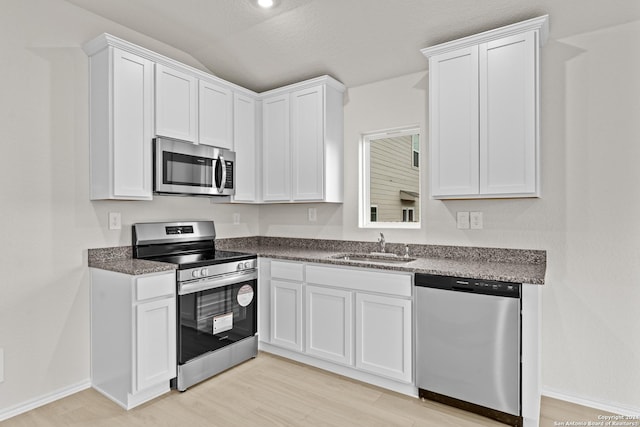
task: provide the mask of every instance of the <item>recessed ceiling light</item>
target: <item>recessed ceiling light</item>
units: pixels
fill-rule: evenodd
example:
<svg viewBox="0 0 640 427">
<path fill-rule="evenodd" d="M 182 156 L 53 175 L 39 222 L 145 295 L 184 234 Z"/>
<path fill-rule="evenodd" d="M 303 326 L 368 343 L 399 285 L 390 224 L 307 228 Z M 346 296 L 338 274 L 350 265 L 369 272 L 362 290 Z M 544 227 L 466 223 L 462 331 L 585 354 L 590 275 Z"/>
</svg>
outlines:
<svg viewBox="0 0 640 427">
<path fill-rule="evenodd" d="M 272 0 L 257 0 L 258 5 L 263 8 L 269 8 L 273 7 L 274 3 L 274 1 Z"/>
</svg>

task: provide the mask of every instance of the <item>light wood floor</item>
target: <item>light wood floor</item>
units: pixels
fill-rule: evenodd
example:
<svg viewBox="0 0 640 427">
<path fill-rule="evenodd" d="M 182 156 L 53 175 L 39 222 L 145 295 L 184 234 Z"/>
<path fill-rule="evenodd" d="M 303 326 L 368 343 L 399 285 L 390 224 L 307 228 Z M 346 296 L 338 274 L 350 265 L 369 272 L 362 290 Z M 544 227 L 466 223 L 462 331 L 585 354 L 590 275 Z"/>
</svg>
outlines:
<svg viewBox="0 0 640 427">
<path fill-rule="evenodd" d="M 505 426 L 497 422 L 436 403 L 424 401 L 381 389 L 265 353 L 260 353 L 258 357 L 180 393 L 174 391 L 127 412 L 91 388 L 2 422 L 2 427 L 43 426 L 110 426 L 300 426 L 435 426 L 442 427 Z M 599 412 L 544 397 L 541 426 L 553 426 L 555 421 L 597 420 Z"/>
</svg>

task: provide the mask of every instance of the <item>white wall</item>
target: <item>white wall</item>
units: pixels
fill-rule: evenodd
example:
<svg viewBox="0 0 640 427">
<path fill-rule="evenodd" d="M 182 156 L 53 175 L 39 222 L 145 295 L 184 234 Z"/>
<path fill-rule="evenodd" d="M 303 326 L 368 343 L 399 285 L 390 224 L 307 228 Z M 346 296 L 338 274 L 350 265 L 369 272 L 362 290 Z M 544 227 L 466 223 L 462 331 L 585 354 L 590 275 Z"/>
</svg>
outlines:
<svg viewBox="0 0 640 427">
<path fill-rule="evenodd" d="M 418 231 L 358 229 L 357 225 L 358 205 L 358 142 L 362 133 L 418 123 L 426 132 L 428 77 L 426 71 L 349 89 L 345 106 L 345 201 L 343 205 L 265 206 L 260 209 L 260 230 L 263 235 L 350 239 L 375 241 L 378 232 L 383 230 L 388 242 L 466 245 L 548 250 L 548 269 L 543 294 L 543 385 L 548 392 L 573 399 L 640 412 L 640 258 L 640 56 L 640 21 L 555 41 L 554 32 L 566 33 L 554 25 L 552 20 L 550 40 L 542 49 L 542 199 L 438 201 L 427 198 L 426 176 L 422 183 L 423 227 Z M 484 211 L 484 230 L 456 230 L 455 215 L 459 211 Z M 318 224 L 307 222 L 306 210 L 309 206 L 318 207 Z M 424 144 L 421 153 L 428 153 Z"/>
<path fill-rule="evenodd" d="M 0 384 L 0 415 L 15 406 L 76 384 L 85 383 L 89 378 L 89 283 L 87 263 L 87 248 L 130 245 L 131 226 L 133 222 L 192 218 L 216 220 L 219 237 L 257 235 L 258 208 L 250 206 L 223 206 L 211 204 L 208 199 L 160 197 L 151 202 L 127 202 L 89 201 L 88 112 L 88 62 L 81 45 L 105 31 L 200 68 L 197 62 L 183 53 L 100 18 L 60 0 L 3 0 L 0 15 L 0 126 L 2 137 L 2 152 L 0 156 L 0 269 L 0 347 L 5 351 L 4 382 Z M 107 216 L 110 211 L 122 212 L 123 228 L 120 232 L 107 230 Z M 232 225 L 233 212 L 241 213 L 241 225 Z"/>
</svg>

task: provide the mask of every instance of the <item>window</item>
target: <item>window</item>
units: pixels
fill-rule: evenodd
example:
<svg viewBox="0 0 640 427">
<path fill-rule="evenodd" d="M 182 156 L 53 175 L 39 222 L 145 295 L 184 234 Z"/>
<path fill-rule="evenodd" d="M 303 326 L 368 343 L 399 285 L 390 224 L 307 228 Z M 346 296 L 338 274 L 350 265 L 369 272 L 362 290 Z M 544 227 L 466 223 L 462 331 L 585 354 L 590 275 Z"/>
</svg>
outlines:
<svg viewBox="0 0 640 427">
<path fill-rule="evenodd" d="M 370 211 L 370 221 L 373 222 L 377 222 L 377 206 L 371 206 Z"/>
<path fill-rule="evenodd" d="M 420 184 L 421 180 L 420 169 L 420 132 L 418 126 L 362 134 L 360 148 L 360 183 L 359 206 L 359 226 L 365 228 L 420 228 Z"/>
<path fill-rule="evenodd" d="M 414 220 L 414 208 L 403 208 L 402 211 L 402 221 L 405 222 L 413 222 Z"/>
<path fill-rule="evenodd" d="M 419 136 L 419 134 L 412 135 L 412 166 L 415 168 L 419 168 L 420 161 L 419 157 L 420 145 L 419 140 Z"/>
</svg>

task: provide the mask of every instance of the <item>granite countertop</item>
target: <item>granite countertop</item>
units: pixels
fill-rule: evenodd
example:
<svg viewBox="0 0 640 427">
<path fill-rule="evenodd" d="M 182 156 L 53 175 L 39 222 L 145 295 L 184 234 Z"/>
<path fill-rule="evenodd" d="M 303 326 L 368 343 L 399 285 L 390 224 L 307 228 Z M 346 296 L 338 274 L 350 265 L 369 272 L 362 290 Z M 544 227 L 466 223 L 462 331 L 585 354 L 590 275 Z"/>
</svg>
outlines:
<svg viewBox="0 0 640 427">
<path fill-rule="evenodd" d="M 175 270 L 178 266 L 174 264 L 150 261 L 132 258 L 132 248 L 130 247 L 118 247 L 91 249 L 88 250 L 88 266 L 90 267 L 132 275 L 139 275 L 166 271 Z"/>
<path fill-rule="evenodd" d="M 392 263 L 358 261 L 339 259 L 340 255 L 351 253 L 361 253 L 366 254 L 378 250 L 378 244 L 369 242 L 335 241 L 324 240 L 255 237 L 251 238 L 223 239 L 217 240 L 217 248 L 253 253 L 259 256 L 278 259 L 389 270 L 414 273 L 423 273 L 490 280 L 494 280 L 541 285 L 545 283 L 546 263 L 546 251 L 532 250 L 424 245 L 409 245 L 409 255 L 416 260 L 404 263 L 390 262 Z M 406 245 L 387 243 L 387 252 L 397 254 L 401 258 Z"/>
<path fill-rule="evenodd" d="M 367 254 L 379 250 L 376 242 L 367 242 L 267 237 L 248 237 L 243 238 L 216 239 L 216 247 L 220 249 L 253 253 L 263 257 L 288 260 L 398 271 L 402 272 L 430 274 L 543 285 L 545 281 L 546 265 L 546 251 L 536 250 L 468 247 L 409 244 L 409 256 L 416 259 L 405 263 L 368 262 L 340 259 L 340 255 L 355 253 Z M 172 264 L 133 259 L 131 247 L 116 247 L 112 248 L 89 249 L 89 267 L 135 275 L 172 270 L 178 267 Z M 405 251 L 405 244 L 388 243 L 385 250 L 389 253 L 397 254 L 401 258 Z"/>
</svg>

